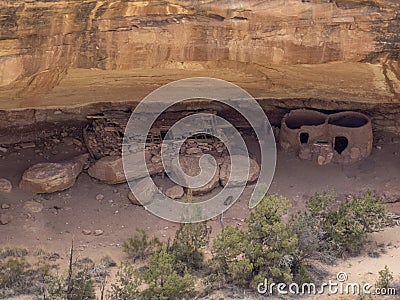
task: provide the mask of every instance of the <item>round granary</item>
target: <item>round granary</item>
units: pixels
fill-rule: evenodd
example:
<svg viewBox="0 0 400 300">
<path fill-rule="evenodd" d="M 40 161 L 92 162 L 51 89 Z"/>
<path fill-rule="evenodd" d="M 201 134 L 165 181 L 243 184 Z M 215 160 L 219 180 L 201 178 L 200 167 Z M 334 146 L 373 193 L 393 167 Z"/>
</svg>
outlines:
<svg viewBox="0 0 400 300">
<path fill-rule="evenodd" d="M 280 148 L 287 152 L 291 152 L 295 153 L 304 159 L 314 160 L 321 164 L 332 162 L 345 163 L 357 161 L 363 159 L 371 154 L 373 138 L 371 121 L 369 117 L 359 112 L 348 111 L 336 113 L 328 115 L 317 111 L 301 109 L 302 110 L 294 110 L 287 114 L 282 120 L 279 141 Z"/>
</svg>

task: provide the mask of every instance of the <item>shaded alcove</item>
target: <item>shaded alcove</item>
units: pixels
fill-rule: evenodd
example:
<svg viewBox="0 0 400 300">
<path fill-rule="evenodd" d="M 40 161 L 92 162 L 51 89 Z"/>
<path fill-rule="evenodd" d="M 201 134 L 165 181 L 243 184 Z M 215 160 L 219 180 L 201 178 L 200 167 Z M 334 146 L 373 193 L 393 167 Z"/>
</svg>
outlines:
<svg viewBox="0 0 400 300">
<path fill-rule="evenodd" d="M 331 115 L 328 121 L 328 124 L 344 127 L 355 128 L 361 127 L 367 124 L 368 123 L 368 119 L 367 117 L 360 114 L 358 114 L 350 112 L 346 112 L 338 115 Z"/>
<path fill-rule="evenodd" d="M 323 114 L 317 111 L 305 110 L 298 110 L 294 113 L 289 115 L 285 120 L 286 126 L 291 129 L 298 129 L 302 126 L 312 126 L 321 125 L 325 123 L 326 116 Z"/>
</svg>

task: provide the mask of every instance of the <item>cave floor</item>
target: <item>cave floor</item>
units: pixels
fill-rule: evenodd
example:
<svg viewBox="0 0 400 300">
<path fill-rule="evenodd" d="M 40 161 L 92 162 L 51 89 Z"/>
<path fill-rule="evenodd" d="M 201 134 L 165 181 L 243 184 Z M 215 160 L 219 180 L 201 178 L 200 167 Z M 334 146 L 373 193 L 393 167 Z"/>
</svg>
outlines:
<svg viewBox="0 0 400 300">
<path fill-rule="evenodd" d="M 226 80 L 234 83 L 245 89 L 256 98 L 311 98 L 372 103 L 400 103 L 400 86 L 396 69 L 388 67 L 384 64 L 379 64 L 339 62 L 313 65 L 265 66 L 227 61 L 220 62 L 195 62 L 169 63 L 149 69 L 117 70 L 83 69 L 54 70 L 43 72 L 10 85 L 0 88 L 0 110 L 79 106 L 90 103 L 109 102 L 139 101 L 152 91 L 161 86 L 175 80 L 191 77 L 212 77 Z"/>
<path fill-rule="evenodd" d="M 70 158 L 81 152 L 77 148 L 61 143 L 51 150 L 41 149 L 42 157 L 36 148 L 20 149 L 11 148 L 0 159 L 0 177 L 9 179 L 14 187 L 11 193 L 0 194 L 0 204 L 8 204 L 11 208 L 0 210 L 11 217 L 11 222 L 0 227 L 0 246 L 21 247 L 32 249 L 43 249 L 61 254 L 61 259 L 57 262 L 62 266 L 67 266 L 67 252 L 73 239 L 80 257 L 88 257 L 97 262 L 107 254 L 117 261 L 124 259 L 121 244 L 138 229 L 144 229 L 150 236 L 154 235 L 165 241 L 173 236 L 178 225 L 161 219 L 151 214 L 141 207 L 132 205 L 127 198 L 128 190 L 127 183 L 113 186 L 103 184 L 91 178 L 85 173 L 81 174 L 73 187 L 65 191 L 46 195 L 32 195 L 24 192 L 18 188 L 18 183 L 24 170 L 33 164 L 44 160 L 57 161 Z M 391 135 L 382 135 L 371 156 L 364 160 L 350 165 L 339 165 L 335 164 L 320 166 L 308 161 L 303 161 L 289 154 L 278 152 L 277 169 L 269 192 L 280 194 L 289 198 L 292 203 L 292 212 L 303 208 L 307 198 L 315 192 L 328 191 L 335 191 L 342 200 L 348 195 L 372 190 L 382 193 L 388 186 L 399 185 L 400 159 L 399 143 L 394 143 Z M 400 227 L 394 227 L 372 235 L 372 240 L 386 245 L 386 252 L 378 258 L 371 258 L 366 255 L 341 261 L 335 266 L 331 266 L 327 269 L 334 274 L 339 271 L 347 271 L 356 282 L 368 280 L 375 282 L 374 276 L 387 264 L 394 274 L 400 274 L 400 265 L 397 261 L 400 254 Z M 224 225 L 244 226 L 243 220 L 250 215 L 246 204 L 253 187 L 249 186 L 238 201 L 224 214 Z M 43 204 L 43 210 L 35 213 L 27 211 L 25 204 L 30 199 Z M 221 230 L 220 218 L 218 217 L 208 222 L 213 228 L 213 237 Z M 400 203 L 386 204 L 389 211 L 400 215 Z M 99 236 L 82 234 L 83 229 L 94 231 L 99 229 L 105 232 Z M 97 194 L 102 194 L 104 199 L 96 200 Z M 204 252 L 209 255 L 209 248 Z"/>
</svg>

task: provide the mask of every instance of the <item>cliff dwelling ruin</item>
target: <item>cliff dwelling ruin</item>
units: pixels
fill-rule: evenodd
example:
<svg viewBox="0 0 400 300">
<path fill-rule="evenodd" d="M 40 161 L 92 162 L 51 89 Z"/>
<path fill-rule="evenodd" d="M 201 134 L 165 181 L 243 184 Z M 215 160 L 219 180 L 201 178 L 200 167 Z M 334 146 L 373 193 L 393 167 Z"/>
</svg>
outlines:
<svg viewBox="0 0 400 300">
<path fill-rule="evenodd" d="M 262 146 L 249 122 L 240 113 L 213 99 L 188 99 L 170 107 L 157 118 L 147 136 L 144 153 L 147 170 L 136 166 L 127 179 L 121 154 L 127 148 L 134 157 L 138 149 L 124 142 L 126 125 L 131 115 L 146 96 L 163 86 L 182 79 L 211 77 L 232 83 L 251 94 L 270 122 L 257 124 L 276 140 L 274 177 L 267 194 L 286 197 L 291 205 L 283 221 L 306 209 L 307 203 L 315 193 L 334 191 L 338 197 L 331 203 L 334 207 L 349 200 L 349 195 L 359 195 L 369 191 L 379 195 L 386 209 L 396 217 L 400 212 L 400 0 L 240 0 L 232 1 L 210 0 L 157 0 L 147 1 L 125 0 L 13 0 L 0 2 L 0 264 L 3 260 L 1 248 L 6 245 L 16 245 L 32 249 L 45 249 L 57 254 L 45 258 L 60 265 L 69 259 L 65 254 L 73 239 L 78 255 L 98 261 L 104 256 L 111 256 L 118 264 L 126 259 L 123 244 L 138 229 L 165 242 L 172 240 L 180 225 L 152 214 L 131 192 L 130 180 L 151 197 L 153 192 L 143 180 L 144 171 L 148 171 L 156 187 L 175 203 L 206 202 L 224 189 L 231 173 L 231 155 L 223 142 L 213 136 L 216 131 L 215 118 L 221 118 L 232 124 L 243 138 L 249 154 L 250 173 L 234 180 L 245 184 L 238 200 L 224 213 L 210 219 L 207 224 L 213 228 L 212 239 L 229 226 L 243 230 L 248 228 L 246 221 L 257 207 L 250 209 L 248 205 L 260 176 Z M 328 271 L 347 270 L 360 282 L 377 282 L 370 269 L 389 264 L 400 281 L 400 254 L 399 227 L 372 234 L 371 253 L 382 257 L 347 258 Z M 188 176 L 197 176 L 200 171 L 200 159 L 203 155 L 210 158 L 203 163 L 210 169 L 216 165 L 214 174 L 206 185 L 191 189 L 169 178 L 178 162 Z M 190 136 L 183 130 L 166 133 L 179 119 L 201 113 L 210 114 L 203 133 Z M 181 160 L 162 162 L 162 140 L 172 144 L 182 137 L 187 138 L 179 150 Z M 207 256 L 214 254 L 210 245 L 200 249 Z M 248 158 L 238 154 L 240 171 Z M 0 296 L 13 292 L 0 286 Z M 232 299 L 221 292 L 214 298 Z M 245 107 L 248 99 L 236 99 Z M 381 244 L 388 245 L 382 252 L 377 251 Z M 228 196 L 224 201 L 228 207 L 231 200 Z M 167 100 L 160 96 L 160 104 Z"/>
<path fill-rule="evenodd" d="M 314 161 L 321 165 L 332 162 L 343 163 L 348 163 L 360 160 L 369 156 L 372 150 L 373 138 L 372 128 L 370 118 L 361 113 L 348 111 L 330 114 L 329 115 L 316 111 L 303 109 L 291 111 L 282 120 L 279 137 L 279 143 L 281 148 L 286 151 L 296 153 L 300 158 Z"/>
</svg>

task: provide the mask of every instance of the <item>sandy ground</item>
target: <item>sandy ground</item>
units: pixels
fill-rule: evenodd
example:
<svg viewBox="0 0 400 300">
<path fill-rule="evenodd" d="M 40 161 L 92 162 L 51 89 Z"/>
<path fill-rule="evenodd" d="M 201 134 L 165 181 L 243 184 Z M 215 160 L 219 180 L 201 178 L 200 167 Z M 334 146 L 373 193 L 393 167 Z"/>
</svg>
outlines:
<svg viewBox="0 0 400 300">
<path fill-rule="evenodd" d="M 18 183 L 24 170 L 35 163 L 47 160 L 54 161 L 70 158 L 82 151 L 74 147 L 61 143 L 53 149 L 40 151 L 44 154 L 39 156 L 37 148 L 19 150 L 10 148 L 0 159 L 0 178 L 8 178 L 14 186 L 12 193 L 0 193 L 0 204 L 9 204 L 11 208 L 0 210 L 13 218 L 9 224 L 0 226 L 0 246 L 22 247 L 30 249 L 40 248 L 50 252 L 58 252 L 61 256 L 60 265 L 67 265 L 67 250 L 73 239 L 80 257 L 89 257 L 97 262 L 107 254 L 117 261 L 123 260 L 125 256 L 121 248 L 122 243 L 139 228 L 164 240 L 173 237 L 178 225 L 161 219 L 149 213 L 141 207 L 132 205 L 127 198 L 128 188 L 126 184 L 111 186 L 100 183 L 90 177 L 85 173 L 81 174 L 73 187 L 63 192 L 46 195 L 32 195 L 24 192 L 18 188 Z M 371 156 L 363 161 L 349 165 L 333 165 L 319 166 L 307 161 L 303 161 L 291 155 L 279 152 L 275 176 L 269 192 L 287 196 L 292 202 L 292 211 L 303 208 L 306 199 L 315 192 L 332 190 L 337 192 L 340 197 L 369 190 L 383 191 L 387 182 L 396 182 L 400 185 L 400 144 L 391 143 L 391 136 L 384 136 L 379 145 L 380 150 L 375 147 Z M 397 280 L 400 280 L 400 227 L 394 227 L 370 236 L 372 240 L 385 245 L 386 252 L 378 258 L 363 256 L 341 260 L 334 266 L 324 266 L 334 279 L 337 272 L 342 271 L 346 272 L 352 282 L 375 282 L 379 271 L 387 264 Z M 249 186 L 236 204 L 225 213 L 224 223 L 242 226 L 243 221 L 249 214 L 247 203 L 251 190 Z M 30 200 L 40 202 L 44 209 L 39 213 L 29 212 L 23 205 Z M 221 231 L 220 221 L 217 217 L 209 222 L 213 229 L 213 237 Z M 93 230 L 101 229 L 105 233 L 100 236 L 82 234 L 82 229 Z M 387 205 L 388 210 L 396 214 L 400 214 L 400 203 Z M 98 194 L 104 195 L 104 200 L 95 200 Z"/>
</svg>

